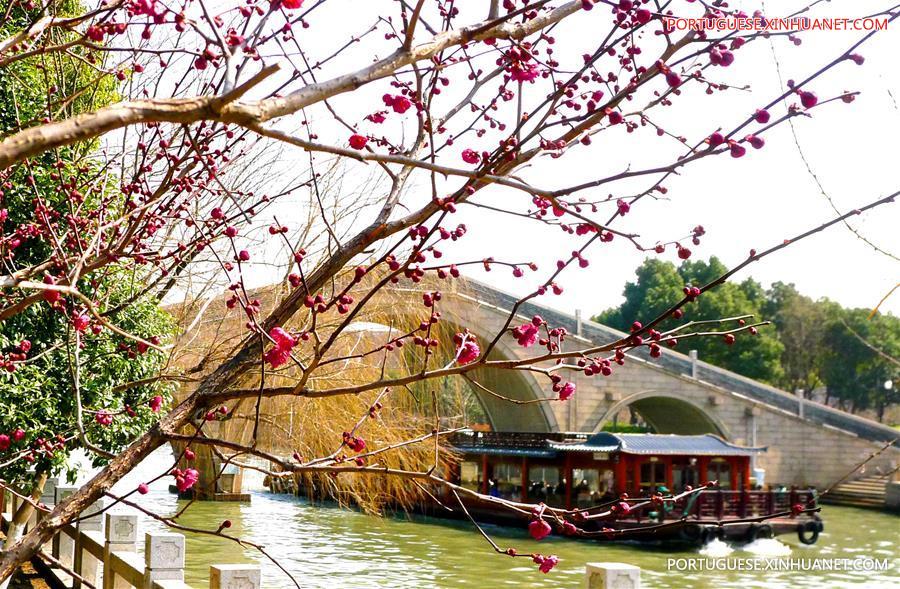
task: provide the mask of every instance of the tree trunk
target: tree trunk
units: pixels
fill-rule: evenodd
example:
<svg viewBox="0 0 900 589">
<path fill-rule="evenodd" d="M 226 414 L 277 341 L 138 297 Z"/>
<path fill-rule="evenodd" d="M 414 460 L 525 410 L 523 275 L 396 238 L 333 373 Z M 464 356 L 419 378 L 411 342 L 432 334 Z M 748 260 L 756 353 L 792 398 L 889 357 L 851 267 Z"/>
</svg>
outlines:
<svg viewBox="0 0 900 589">
<path fill-rule="evenodd" d="M 5 554 L 7 550 L 18 542 L 26 525 L 28 520 L 34 512 L 35 508 L 34 504 L 40 500 L 48 476 L 48 472 L 39 472 L 36 477 L 34 486 L 30 495 L 30 498 L 34 503 L 23 501 L 14 514 L 7 530 L 6 534 L 6 538 L 0 550 L 0 554 Z M 0 583 L 0 589 L 7 589 L 10 583 L 11 575 Z"/>
<path fill-rule="evenodd" d="M 198 390 L 166 416 L 160 423 L 111 460 L 105 468 L 76 492 L 61 502 L 31 530 L 17 542 L 9 546 L 0 559 L 0 582 L 5 582 L 26 561 L 32 558 L 43 545 L 50 540 L 62 527 L 79 517 L 82 511 L 102 497 L 107 491 L 137 464 L 166 441 L 162 432 L 177 430 L 189 421 L 203 399 L 203 395 Z"/>
</svg>

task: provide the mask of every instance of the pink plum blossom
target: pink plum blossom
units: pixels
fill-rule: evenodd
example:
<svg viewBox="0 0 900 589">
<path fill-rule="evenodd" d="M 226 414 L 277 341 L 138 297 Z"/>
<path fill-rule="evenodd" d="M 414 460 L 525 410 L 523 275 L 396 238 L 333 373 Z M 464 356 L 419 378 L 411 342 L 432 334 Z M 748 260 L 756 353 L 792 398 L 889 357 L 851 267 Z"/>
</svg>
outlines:
<svg viewBox="0 0 900 589">
<path fill-rule="evenodd" d="M 270 330 L 269 335 L 276 344 L 269 351 L 264 354 L 264 360 L 270 364 L 272 368 L 276 368 L 286 363 L 290 358 L 291 351 L 296 344 L 296 339 L 280 327 L 275 327 Z"/>
<path fill-rule="evenodd" d="M 512 330 L 514 336 L 519 344 L 524 347 L 529 347 L 536 342 L 538 333 L 538 327 L 532 323 L 527 323 L 517 327 Z"/>
<path fill-rule="evenodd" d="M 529 535 L 536 540 L 540 540 L 551 534 L 552 529 L 549 523 L 542 519 L 537 519 L 530 522 L 528 526 Z"/>
<path fill-rule="evenodd" d="M 559 560 L 557 556 L 553 555 L 546 556 L 539 554 L 534 554 L 532 557 L 534 563 L 538 565 L 540 571 L 546 574 L 558 564 Z"/>
<path fill-rule="evenodd" d="M 148 403 L 150 408 L 152 412 L 156 413 L 160 410 L 163 400 L 162 396 L 156 395 Z"/>
<path fill-rule="evenodd" d="M 457 349 L 458 356 L 457 360 L 460 365 L 468 364 L 478 359 L 481 353 L 480 349 L 476 341 L 470 335 L 469 337 L 462 346 L 463 347 Z"/>
</svg>

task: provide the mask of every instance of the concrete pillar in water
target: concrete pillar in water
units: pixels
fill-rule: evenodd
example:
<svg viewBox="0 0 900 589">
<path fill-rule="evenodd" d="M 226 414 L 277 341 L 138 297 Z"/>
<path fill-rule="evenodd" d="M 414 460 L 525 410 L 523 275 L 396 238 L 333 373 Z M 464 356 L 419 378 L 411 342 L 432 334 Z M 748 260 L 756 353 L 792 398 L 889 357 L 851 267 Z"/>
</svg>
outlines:
<svg viewBox="0 0 900 589">
<path fill-rule="evenodd" d="M 587 563 L 585 573 L 585 589 L 637 589 L 641 588 L 640 573 L 640 568 L 636 566 L 622 563 L 613 563 L 604 562 L 600 563 Z"/>
</svg>

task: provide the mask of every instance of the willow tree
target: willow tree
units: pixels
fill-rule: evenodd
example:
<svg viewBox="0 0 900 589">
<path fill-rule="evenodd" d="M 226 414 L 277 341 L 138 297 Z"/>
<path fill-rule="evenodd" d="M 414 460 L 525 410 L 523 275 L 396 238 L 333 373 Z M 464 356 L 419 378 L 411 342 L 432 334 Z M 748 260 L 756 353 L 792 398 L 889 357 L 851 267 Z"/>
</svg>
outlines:
<svg viewBox="0 0 900 589">
<path fill-rule="evenodd" d="M 756 252 L 706 284 L 684 285 L 684 296 L 654 317 L 633 323 L 630 335 L 604 346 L 582 347 L 557 326 L 517 314 L 522 302 L 561 292 L 571 272 L 598 272 L 590 258 L 617 255 L 619 244 L 687 259 L 710 227 L 671 227 L 667 235 L 640 235 L 628 214 L 662 192 L 677 198 L 666 182 L 709 158 L 751 158 L 778 126 L 819 109 L 848 108 L 856 93 L 818 96 L 819 79 L 863 62 L 859 48 L 877 32 L 867 33 L 746 113 L 726 108 L 734 85 L 717 81 L 769 36 L 756 31 L 686 31 L 667 28 L 662 16 L 741 16 L 723 3 L 572 0 L 469 1 L 433 0 L 367 2 L 373 21 L 357 24 L 343 5 L 326 0 L 251 0 L 226 4 L 189 0 L 173 4 L 152 0 L 105 0 L 80 10 L 68 3 L 6 1 L 2 13 L 17 25 L 0 44 L 0 72 L 24 63 L 83 62 L 98 76 L 120 80 L 121 100 L 77 114 L 57 107 L 78 99 L 78 89 L 60 86 L 47 93 L 39 118 L 17 119 L 0 140 L 0 183 L 31 183 L 28 171 L 39 159 L 100 140 L 94 159 L 104 181 L 74 181 L 70 174 L 51 175 L 46 181 L 72 202 L 93 198 L 96 208 L 73 207 L 56 221 L 39 202 L 29 214 L 4 222 L 1 320 L 7 321 L 48 305 L 70 332 L 95 326 L 133 346 L 166 354 L 170 349 L 106 312 L 102 291 L 88 286 L 115 267 L 139 273 L 152 291 L 171 289 L 172 282 L 213 273 L 228 286 L 224 303 L 245 331 L 232 353 L 208 369 L 186 398 L 132 437 L 104 469 L 3 553 L 0 570 L 3 579 L 152 451 L 168 442 L 209 446 L 224 456 L 251 455 L 270 460 L 283 473 L 395 477 L 411 485 L 443 488 L 462 498 L 478 495 L 442 479 L 439 469 L 407 470 L 380 467 L 380 457 L 399 448 L 366 442 L 364 423 L 350 424 L 330 455 L 285 459 L 259 448 L 255 426 L 248 442 L 207 436 L 206 425 L 224 419 L 236 403 L 260 404 L 266 399 L 365 396 L 375 417 L 392 389 L 449 378 L 471 380 L 479 369 L 531 371 L 554 393 L 545 402 L 562 402 L 578 393 L 567 375 L 577 370 L 601 379 L 629 360 L 628 351 L 648 346 L 652 357 L 679 338 L 714 337 L 725 345 L 754 333 L 761 324 L 741 318 L 706 332 L 687 322 L 661 331 L 656 328 L 742 268 L 847 218 L 893 201 L 893 196 L 878 198 L 826 223 L 799 227 L 776 217 L 795 238 Z M 465 264 L 480 264 L 534 284 L 493 336 L 477 338 L 464 326 L 444 345 L 431 332 L 441 320 L 442 289 L 425 292 L 414 329 L 349 348 L 345 340 L 379 293 L 393 285 L 454 281 Z M 312 208 L 272 214 L 274 203 L 290 199 L 291 189 L 263 194 L 234 186 L 227 175 L 253 144 L 286 146 L 292 152 L 291 169 L 303 168 Z M 453 254 L 468 230 L 454 215 L 469 206 L 484 206 L 519 219 L 523 228 L 496 238 L 518 244 L 516 260 L 491 256 L 491 243 L 480 244 L 477 260 Z M 337 222 L 319 200 L 319 173 L 337 160 L 351 170 L 373 170 L 381 176 L 353 215 Z M 320 378 L 338 364 L 391 357 L 401 349 L 415 359 L 406 371 L 377 372 L 349 383 Z M 247 274 L 271 265 L 280 252 L 286 294 L 266 313 L 247 289 Z M 102 417 L 90 425 L 74 421 L 67 428 L 90 439 L 104 430 L 125 386 L 97 395 L 87 409 Z M 529 259 L 544 248 L 528 226 L 557 228 L 565 234 L 555 266 L 541 269 Z M 651 142 L 659 148 L 656 162 L 613 171 L 592 155 L 600 143 L 641 162 Z M 550 508 L 534 511 L 535 525 L 581 535 L 577 513 Z M 709 119 L 684 118 L 669 129 L 657 122 L 657 112 L 702 102 Z M 46 258 L 21 263 L 9 254 L 22 234 L 47 245 Z M 38 440 L 22 427 L 14 447 L 4 448 L 2 461 L 24 460 Z M 495 351 L 501 338 L 528 349 L 527 359 L 503 360 Z M 184 490 L 195 484 L 197 472 L 190 468 L 162 472 Z M 557 563 L 553 556 L 495 549 L 505 555 L 530 557 L 544 573 Z M 581 158 L 587 177 L 576 181 L 556 166 Z M 428 427 L 405 444 L 431 444 L 444 432 Z M 296 215 L 317 215 L 316 231 L 297 231 Z M 33 361 L 34 349 L 6 352 L 11 364 Z M 108 181 L 125 197 L 120 208 L 105 198 Z M 75 358 L 78 336 L 59 339 Z M 770 72 L 747 70 L 745 84 Z M 497 505 L 520 510 L 525 507 L 501 499 Z M 250 242 L 270 248 L 252 255 Z"/>
</svg>

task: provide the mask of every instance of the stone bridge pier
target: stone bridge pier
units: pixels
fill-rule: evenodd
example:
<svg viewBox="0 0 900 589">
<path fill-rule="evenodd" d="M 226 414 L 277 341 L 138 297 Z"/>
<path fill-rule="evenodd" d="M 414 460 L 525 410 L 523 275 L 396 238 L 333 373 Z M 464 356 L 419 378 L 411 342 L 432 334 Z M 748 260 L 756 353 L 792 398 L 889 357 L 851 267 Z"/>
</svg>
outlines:
<svg viewBox="0 0 900 589">
<path fill-rule="evenodd" d="M 185 450 L 188 446 L 182 442 L 171 441 L 170 445 L 174 456 L 178 459 L 178 468 L 184 470 L 190 468 L 196 469 L 199 474 L 199 479 L 192 489 L 185 493 L 178 493 L 184 498 L 195 498 L 203 500 L 236 501 L 250 501 L 250 494 L 243 492 L 243 469 L 233 464 L 227 464 L 211 450 L 210 446 L 202 444 L 190 445 L 190 449 L 196 456 L 190 461 L 185 459 L 184 454 Z M 204 429 L 205 434 L 211 437 L 221 437 L 221 424 L 217 422 L 210 422 L 205 424 Z M 177 491 L 174 485 L 170 485 L 170 490 Z"/>
</svg>

